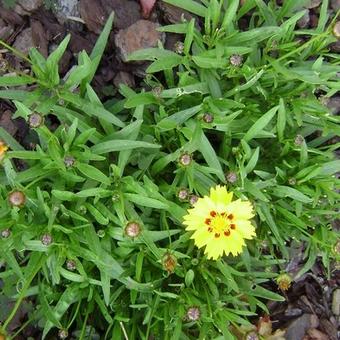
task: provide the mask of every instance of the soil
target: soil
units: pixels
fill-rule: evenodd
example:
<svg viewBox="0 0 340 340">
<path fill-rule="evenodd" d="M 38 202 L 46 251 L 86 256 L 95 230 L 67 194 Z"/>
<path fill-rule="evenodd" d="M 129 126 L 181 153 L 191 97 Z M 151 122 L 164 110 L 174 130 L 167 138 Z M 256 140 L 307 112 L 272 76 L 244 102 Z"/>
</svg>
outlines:
<svg viewBox="0 0 340 340">
<path fill-rule="evenodd" d="M 44 57 L 51 53 L 67 34 L 71 33 L 71 40 L 67 50 L 60 64 L 60 72 L 62 76 L 75 64 L 78 52 L 85 49 L 89 54 L 112 9 L 115 13 L 114 26 L 103 58 L 93 84 L 100 97 L 105 99 L 106 93 L 115 94 L 118 86 L 122 83 L 132 87 L 139 87 L 145 72 L 146 65 L 142 63 L 130 63 L 124 62 L 128 53 L 140 48 L 157 46 L 157 41 L 162 39 L 167 49 L 173 49 L 176 42 L 182 39 L 180 35 L 172 34 L 163 35 L 155 30 L 160 25 L 182 22 L 182 18 L 189 19 L 193 16 L 185 11 L 160 1 L 153 6 L 154 0 L 143 0 L 139 1 L 127 0 L 54 0 L 59 4 L 59 8 L 45 8 L 43 0 L 18 0 L 13 10 L 6 8 L 0 0 L 0 39 L 26 54 L 30 47 L 37 47 Z M 329 280 L 321 264 L 316 264 L 311 271 L 299 278 L 285 294 L 287 298 L 285 303 L 269 303 L 270 319 L 266 316 L 258 321 L 257 328 L 270 325 L 270 333 L 273 339 L 308 340 L 335 340 L 340 338 L 339 324 L 340 320 L 340 268 L 334 265 Z M 0 99 L 0 125 L 28 149 L 31 145 L 30 136 L 28 127 L 22 119 L 12 119 L 13 105 L 7 101 Z M 321 0 L 311 0 L 307 6 L 308 11 L 298 24 L 300 28 L 312 28 L 317 26 Z M 7 72 L 18 70 L 28 72 L 28 65 L 4 48 L 0 47 L 0 65 L 3 59 L 10 65 Z M 24 304 L 12 324 L 12 330 L 18 328 L 31 308 L 32 301 Z M 336 115 L 340 113 L 340 96 L 335 96 L 326 103 Z M 23 336 L 16 339 L 26 339 L 30 336 L 36 339 L 40 338 L 36 329 L 27 327 Z M 330 0 L 329 5 L 329 13 L 334 13 L 340 9 L 340 0 Z M 303 250 L 301 248 L 291 266 L 300 266 L 304 263 L 300 256 Z M 329 48 L 334 53 L 340 53 L 340 40 Z M 245 16 L 240 23 L 245 30 L 248 26 L 249 17 Z M 285 337 L 280 333 L 278 329 L 285 330 Z M 279 289 L 273 285 L 272 290 Z M 0 301 L 2 306 L 7 302 Z"/>
</svg>

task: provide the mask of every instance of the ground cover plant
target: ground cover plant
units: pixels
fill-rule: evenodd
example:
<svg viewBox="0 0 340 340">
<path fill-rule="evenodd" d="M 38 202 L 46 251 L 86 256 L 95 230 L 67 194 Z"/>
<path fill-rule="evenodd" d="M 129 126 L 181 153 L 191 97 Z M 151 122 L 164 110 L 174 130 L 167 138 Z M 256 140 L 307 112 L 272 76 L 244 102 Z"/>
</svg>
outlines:
<svg viewBox="0 0 340 340">
<path fill-rule="evenodd" d="M 254 317 L 268 313 L 267 301 L 284 301 L 282 291 L 320 260 L 327 276 L 331 276 L 332 262 L 340 258 L 335 245 L 339 236 L 329 225 L 337 216 L 338 180 L 335 175 L 340 165 L 333 155 L 338 146 L 327 142 L 339 133 L 339 117 L 332 115 L 324 103 L 339 90 L 338 74 L 339 58 L 327 49 L 336 39 L 333 32 L 336 18 L 329 18 L 327 11 L 328 1 L 323 1 L 318 26 L 310 30 L 297 29 L 296 23 L 303 15 L 302 2 L 286 1 L 280 7 L 273 1 L 266 4 L 261 0 L 247 1 L 241 6 L 238 0 L 216 1 L 166 0 L 191 12 L 194 16 L 193 20 L 161 27 L 161 31 L 179 33 L 183 38 L 173 51 L 160 47 L 134 52 L 129 58 L 130 62 L 149 61 L 146 76 L 139 90 L 122 85 L 117 96 L 102 101 L 91 85 L 109 36 L 114 17 L 110 16 L 91 54 L 80 52 L 76 66 L 62 80 L 59 75 L 58 64 L 69 41 L 69 35 L 46 60 L 35 48 L 26 56 L 12 50 L 31 65 L 31 73 L 0 77 L 0 97 L 13 102 L 16 107 L 15 117 L 23 117 L 30 126 L 36 146 L 33 150 L 26 150 L 0 127 L 0 219 L 3 296 L 12 297 L 14 303 L 11 313 L 5 317 L 0 329 L 4 337 L 15 338 L 29 323 L 41 327 L 43 340 L 52 337 L 90 339 L 232 339 L 251 330 Z M 27 320 L 14 334 L 9 334 L 8 327 L 23 302 L 28 300 L 34 303 Z M 304 265 L 295 272 L 287 267 L 295 245 L 302 245 Z M 240 23 L 249 10 L 252 14 L 248 28 L 242 30 Z M 58 121 L 58 128 L 52 129 L 52 121 Z M 202 22 L 203 30 L 198 29 L 197 22 Z"/>
</svg>

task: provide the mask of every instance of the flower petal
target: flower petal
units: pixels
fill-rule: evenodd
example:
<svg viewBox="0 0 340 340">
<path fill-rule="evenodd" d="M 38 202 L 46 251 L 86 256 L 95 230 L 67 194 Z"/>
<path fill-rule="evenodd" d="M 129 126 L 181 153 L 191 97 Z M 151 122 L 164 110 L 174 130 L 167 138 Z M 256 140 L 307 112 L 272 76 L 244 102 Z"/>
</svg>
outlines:
<svg viewBox="0 0 340 340">
<path fill-rule="evenodd" d="M 233 195 L 233 194 L 231 191 L 229 194 L 225 186 L 221 186 L 217 185 L 215 188 L 211 188 L 210 191 L 210 197 L 213 202 L 218 205 L 222 204 L 225 205 L 229 204 L 231 202 Z"/>
<path fill-rule="evenodd" d="M 231 202 L 228 206 L 228 211 L 234 215 L 236 219 L 242 219 L 247 220 L 253 217 L 254 216 L 252 204 L 248 201 L 241 201 L 239 198 L 238 200 Z"/>
</svg>

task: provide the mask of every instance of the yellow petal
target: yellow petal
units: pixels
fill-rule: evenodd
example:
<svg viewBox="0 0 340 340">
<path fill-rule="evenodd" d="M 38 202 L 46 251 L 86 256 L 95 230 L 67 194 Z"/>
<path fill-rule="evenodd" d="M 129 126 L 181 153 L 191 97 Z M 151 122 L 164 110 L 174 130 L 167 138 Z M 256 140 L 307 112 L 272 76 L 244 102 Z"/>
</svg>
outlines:
<svg viewBox="0 0 340 340">
<path fill-rule="evenodd" d="M 254 226 L 253 226 L 249 220 L 238 220 L 234 222 L 236 222 L 236 227 L 237 225 L 235 232 L 239 232 L 243 238 L 250 239 L 254 237 L 256 235 Z"/>
<path fill-rule="evenodd" d="M 248 201 L 241 201 L 239 198 L 238 200 L 231 202 L 228 206 L 228 212 L 232 213 L 235 217 L 237 219 L 242 219 L 246 220 L 251 218 L 254 216 L 252 204 Z"/>
<path fill-rule="evenodd" d="M 225 205 L 229 204 L 231 202 L 233 195 L 233 194 L 231 191 L 229 194 L 225 186 L 221 186 L 217 185 L 215 188 L 211 188 L 210 191 L 210 197 L 213 202 L 218 205 L 220 204 Z"/>
</svg>

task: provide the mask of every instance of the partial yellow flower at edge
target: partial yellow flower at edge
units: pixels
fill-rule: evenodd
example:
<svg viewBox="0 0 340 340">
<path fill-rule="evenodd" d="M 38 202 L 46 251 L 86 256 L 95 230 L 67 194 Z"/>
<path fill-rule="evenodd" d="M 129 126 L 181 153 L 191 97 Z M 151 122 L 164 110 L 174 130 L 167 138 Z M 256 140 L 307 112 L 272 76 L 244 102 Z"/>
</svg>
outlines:
<svg viewBox="0 0 340 340">
<path fill-rule="evenodd" d="M 8 149 L 8 146 L 1 141 L 0 142 L 0 161 L 2 161 L 3 157 L 4 159 L 5 154 Z"/>
<path fill-rule="evenodd" d="M 242 249 L 245 244 L 245 239 L 251 239 L 256 236 L 255 229 L 250 220 L 254 215 L 252 206 L 250 202 L 238 200 L 232 202 L 233 193 L 227 191 L 226 187 L 217 185 L 216 187 L 210 189 L 210 195 L 199 198 L 194 207 L 188 210 L 188 214 L 184 216 L 183 224 L 186 225 L 186 231 L 193 231 L 192 238 L 198 248 L 205 247 L 205 253 L 207 257 L 216 260 L 224 254 L 229 255 L 230 253 L 235 256 L 242 252 Z"/>
</svg>

